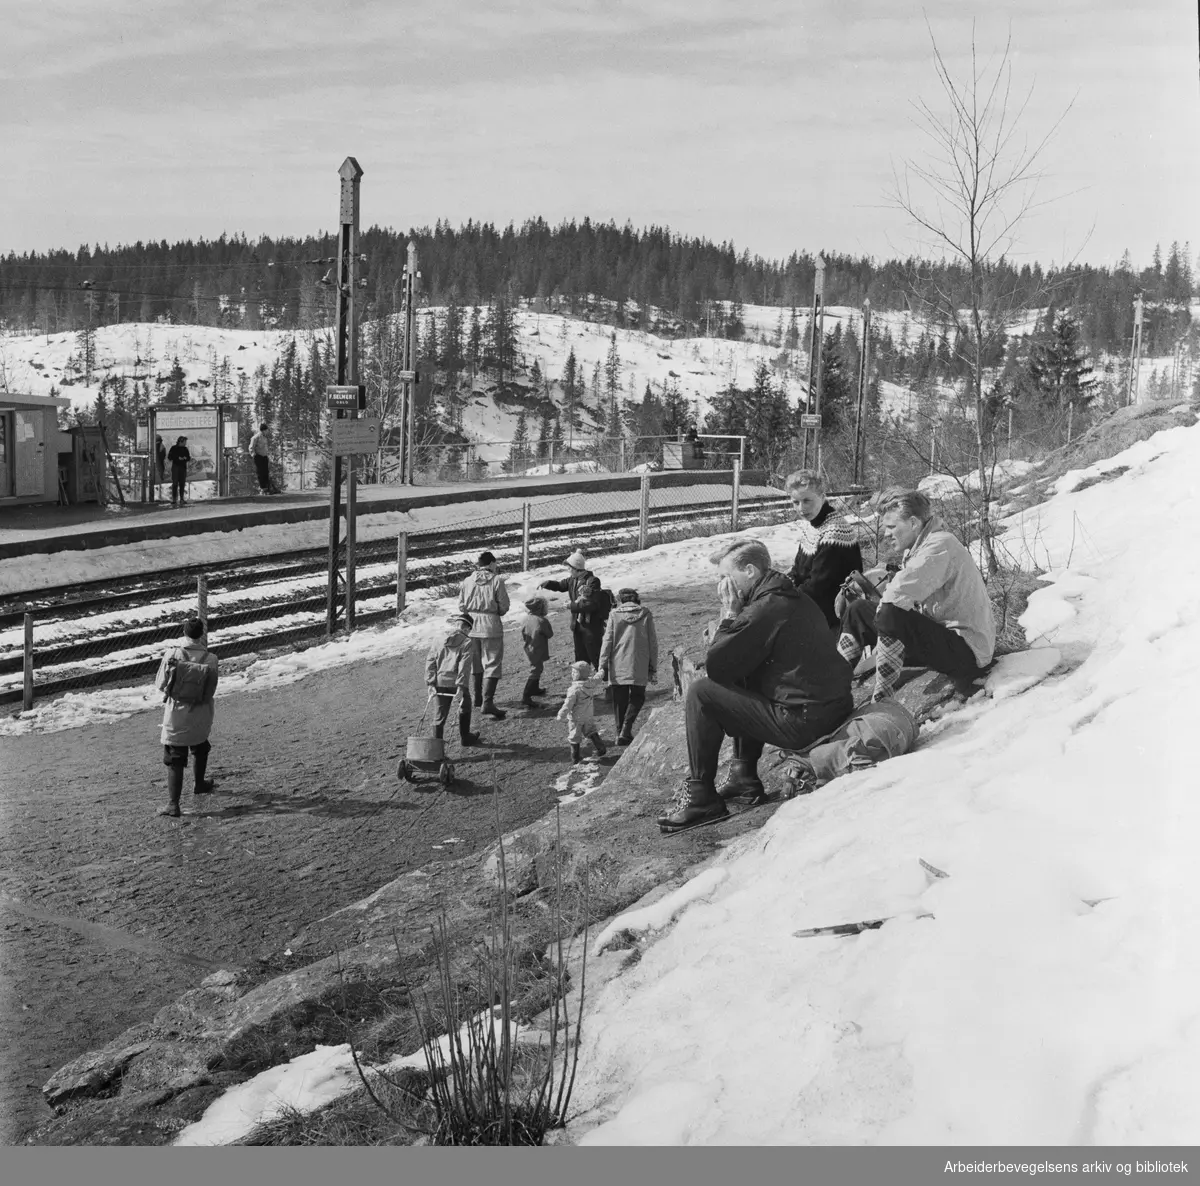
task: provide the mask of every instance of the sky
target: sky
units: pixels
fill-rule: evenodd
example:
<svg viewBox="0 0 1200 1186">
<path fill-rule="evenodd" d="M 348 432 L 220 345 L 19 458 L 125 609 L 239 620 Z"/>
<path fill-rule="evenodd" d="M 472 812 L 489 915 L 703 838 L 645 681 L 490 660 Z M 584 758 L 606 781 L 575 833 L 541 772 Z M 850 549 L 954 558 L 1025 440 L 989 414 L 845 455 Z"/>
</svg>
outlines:
<svg viewBox="0 0 1200 1186">
<path fill-rule="evenodd" d="M 0 66 L 0 131 L 8 164 L 0 180 L 0 252 L 232 234 L 301 235 L 331 229 L 337 220 L 338 166 L 352 154 L 363 168 L 361 222 L 404 229 L 449 220 L 597 219 L 663 225 L 773 258 L 804 249 L 888 256 L 930 252 L 929 241 L 888 197 L 906 162 L 934 163 L 914 103 L 923 99 L 937 116 L 949 110 L 934 69 L 931 33 L 956 79 L 969 73 L 972 33 L 986 74 L 1011 38 L 1011 113 L 1019 113 L 1009 153 L 1034 147 L 1056 128 L 1040 157 L 1035 205 L 1003 247 L 1012 258 L 1113 263 L 1127 247 L 1135 264 L 1147 263 L 1156 243 L 1200 243 L 1195 197 L 1200 185 L 1196 6 L 1189 0 L 1148 0 L 1133 10 L 1116 0 L 1001 0 L 978 8 L 955 0 L 596 0 L 470 0 L 438 5 L 401 0 L 262 0 L 239 7 L 215 0 L 6 0 Z"/>
</svg>

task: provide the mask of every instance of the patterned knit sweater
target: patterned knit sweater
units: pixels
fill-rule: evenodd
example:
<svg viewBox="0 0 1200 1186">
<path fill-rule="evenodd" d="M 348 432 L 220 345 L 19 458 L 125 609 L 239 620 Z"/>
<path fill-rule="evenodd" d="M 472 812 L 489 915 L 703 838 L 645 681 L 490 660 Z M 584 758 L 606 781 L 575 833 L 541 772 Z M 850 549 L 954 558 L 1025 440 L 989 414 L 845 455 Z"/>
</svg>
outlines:
<svg viewBox="0 0 1200 1186">
<path fill-rule="evenodd" d="M 798 522 L 799 546 L 789 575 L 794 585 L 815 601 L 831 627 L 838 625 L 834 602 L 840 586 L 852 571 L 862 571 L 863 564 L 858 535 L 852 524 L 825 502 L 820 511 L 811 522 L 802 518 Z"/>
</svg>

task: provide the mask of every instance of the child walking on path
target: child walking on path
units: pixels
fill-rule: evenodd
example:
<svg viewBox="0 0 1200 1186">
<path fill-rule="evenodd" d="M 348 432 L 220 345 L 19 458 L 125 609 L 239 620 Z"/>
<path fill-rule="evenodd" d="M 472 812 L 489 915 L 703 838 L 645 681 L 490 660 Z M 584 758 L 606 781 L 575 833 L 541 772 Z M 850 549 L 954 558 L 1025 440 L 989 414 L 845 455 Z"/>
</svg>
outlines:
<svg viewBox="0 0 1200 1186">
<path fill-rule="evenodd" d="M 581 745 L 584 739 L 590 740 L 598 756 L 602 756 L 608 751 L 599 734 L 595 720 L 593 702 L 596 695 L 602 691 L 603 685 L 601 681 L 594 679 L 591 665 L 586 661 L 577 661 L 571 665 L 572 679 L 563 704 L 557 715 L 557 719 L 567 721 L 569 726 L 568 739 L 571 747 L 572 763 L 578 763 L 581 758 Z"/>
<path fill-rule="evenodd" d="M 474 639 L 468 636 L 474 622 L 470 614 L 463 613 L 451 617 L 448 622 L 449 632 L 442 644 L 429 649 L 426 662 L 426 685 L 437 698 L 437 715 L 433 733 L 436 738 L 442 738 L 455 694 L 460 692 L 459 725 L 460 740 L 463 747 L 479 744 L 479 735 L 470 732 L 472 710 L 470 685 L 479 661 Z"/>
<path fill-rule="evenodd" d="M 214 697 L 218 682 L 218 659 L 205 645 L 206 623 L 194 617 L 185 622 L 183 642 L 163 655 L 154 686 L 164 694 L 164 710 L 160 736 L 167 773 L 168 802 L 157 810 L 157 815 L 176 818 L 181 814 L 180 801 L 189 751 L 194 761 L 195 795 L 212 793 L 213 783 L 206 778 L 208 758 L 211 747 L 209 740 L 215 717 Z"/>
<path fill-rule="evenodd" d="M 531 710 L 539 707 L 533 700 L 533 696 L 543 696 L 547 694 L 540 684 L 543 668 L 549 657 L 549 640 L 553 635 L 553 629 L 547 618 L 547 603 L 545 598 L 535 596 L 524 603 L 528 613 L 521 625 L 521 631 L 524 651 L 529 664 L 529 672 L 523 693 L 522 706 Z"/>
<path fill-rule="evenodd" d="M 636 590 L 627 587 L 618 591 L 618 604 L 608 619 L 600 655 L 600 676 L 610 684 L 617 732 L 617 746 L 631 745 L 633 725 L 644 704 L 646 683 L 656 681 L 657 659 L 657 640 L 654 620 L 650 611 L 640 604 L 640 597 Z"/>
</svg>

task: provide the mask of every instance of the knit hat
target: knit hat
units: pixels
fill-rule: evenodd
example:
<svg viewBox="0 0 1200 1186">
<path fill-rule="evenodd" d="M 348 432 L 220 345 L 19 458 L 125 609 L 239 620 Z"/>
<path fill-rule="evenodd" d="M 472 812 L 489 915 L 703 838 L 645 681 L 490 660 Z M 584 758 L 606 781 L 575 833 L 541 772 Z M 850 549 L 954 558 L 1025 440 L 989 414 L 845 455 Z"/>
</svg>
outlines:
<svg viewBox="0 0 1200 1186">
<path fill-rule="evenodd" d="M 573 679 L 582 681 L 588 679 L 592 674 L 593 669 L 590 663 L 586 661 L 576 661 L 571 666 L 571 671 Z"/>
<path fill-rule="evenodd" d="M 567 557 L 566 564 L 568 567 L 582 571 L 586 569 L 586 561 L 582 551 L 576 550 Z"/>
<path fill-rule="evenodd" d="M 469 613 L 463 612 L 453 615 L 447 619 L 447 624 L 456 630 L 460 628 L 468 630 L 473 626 L 473 618 Z"/>
<path fill-rule="evenodd" d="M 620 603 L 630 602 L 640 604 L 640 597 L 637 591 L 631 588 L 624 588 L 619 590 L 617 596 Z"/>
<path fill-rule="evenodd" d="M 485 567 L 493 564 L 497 561 L 495 557 L 490 551 L 485 551 L 479 555 L 477 563 L 478 567 Z"/>
<path fill-rule="evenodd" d="M 544 615 L 547 609 L 547 602 L 545 598 L 539 596 L 535 596 L 525 601 L 525 607 L 531 614 Z"/>
</svg>

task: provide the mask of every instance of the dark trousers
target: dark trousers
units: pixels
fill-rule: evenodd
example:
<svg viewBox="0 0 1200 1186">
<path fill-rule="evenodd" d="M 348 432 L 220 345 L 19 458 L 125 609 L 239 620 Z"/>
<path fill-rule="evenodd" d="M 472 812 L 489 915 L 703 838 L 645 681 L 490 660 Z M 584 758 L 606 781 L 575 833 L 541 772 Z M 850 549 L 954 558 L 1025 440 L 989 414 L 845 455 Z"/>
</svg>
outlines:
<svg viewBox="0 0 1200 1186">
<path fill-rule="evenodd" d="M 641 685 L 625 684 L 612 684 L 611 688 L 615 722 L 618 730 L 622 727 L 627 713 L 631 711 L 635 719 L 645 702 L 645 687 Z"/>
<path fill-rule="evenodd" d="M 691 778 L 712 782 L 715 778 L 722 742 L 727 735 L 733 738 L 733 757 L 756 763 L 766 743 L 782 749 L 802 749 L 839 727 L 853 709 L 852 699 L 830 703 L 790 707 L 780 705 L 755 692 L 719 684 L 706 676 L 691 681 L 685 699 L 685 722 Z"/>
<path fill-rule="evenodd" d="M 185 501 L 186 479 L 186 468 L 172 466 L 171 475 L 171 495 L 173 503 Z"/>
<path fill-rule="evenodd" d="M 164 745 L 163 763 L 167 766 L 177 766 L 182 769 L 187 765 L 189 749 L 199 766 L 201 760 L 206 760 L 211 748 L 210 742 L 206 740 L 196 745 L 186 746 Z"/>
<path fill-rule="evenodd" d="M 861 647 L 876 645 L 879 635 L 895 638 L 904 647 L 904 665 L 926 667 L 959 678 L 977 675 L 980 671 L 973 651 L 961 636 L 944 625 L 914 610 L 906 610 L 889 603 L 874 603 L 861 599 L 850 603 L 843 617 L 842 629 L 853 636 Z"/>
<path fill-rule="evenodd" d="M 270 486 L 269 479 L 269 457 L 255 454 L 253 460 L 256 471 L 259 488 L 265 492 L 269 490 Z"/>
<path fill-rule="evenodd" d="M 472 714 L 471 698 L 467 688 L 456 689 L 453 687 L 437 686 L 437 703 L 435 724 L 440 728 L 444 727 L 449 715 L 451 707 L 456 691 L 461 691 L 459 715 L 459 722 L 460 734 L 469 732 Z"/>
<path fill-rule="evenodd" d="M 598 670 L 600 653 L 603 640 L 603 633 L 597 634 L 583 626 L 577 624 L 573 628 L 574 649 L 575 661 L 586 661 L 590 663 L 594 671 Z"/>
</svg>

